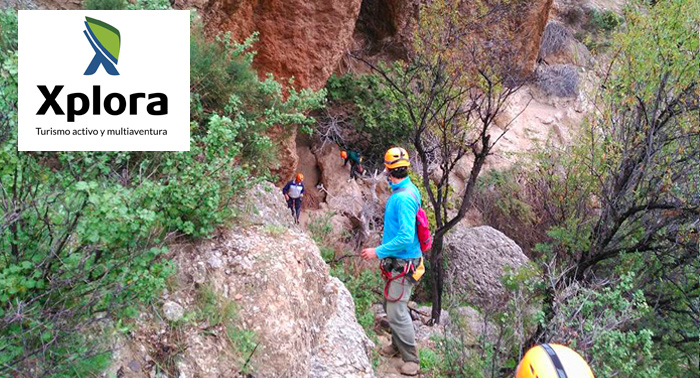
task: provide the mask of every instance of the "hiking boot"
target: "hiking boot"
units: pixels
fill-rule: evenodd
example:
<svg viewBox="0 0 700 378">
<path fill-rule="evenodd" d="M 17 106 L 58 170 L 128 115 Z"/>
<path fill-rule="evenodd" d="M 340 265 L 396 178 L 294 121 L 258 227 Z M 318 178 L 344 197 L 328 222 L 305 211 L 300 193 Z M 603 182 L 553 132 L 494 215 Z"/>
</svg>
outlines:
<svg viewBox="0 0 700 378">
<path fill-rule="evenodd" d="M 420 366 L 419 364 L 415 362 L 409 361 L 410 362 L 405 362 L 400 368 L 400 372 L 402 375 L 411 376 L 417 376 L 420 370 Z"/>
<path fill-rule="evenodd" d="M 390 358 L 395 356 L 398 355 L 399 351 L 393 344 L 389 344 L 384 346 L 379 349 L 379 354 L 385 357 L 386 357 Z"/>
</svg>

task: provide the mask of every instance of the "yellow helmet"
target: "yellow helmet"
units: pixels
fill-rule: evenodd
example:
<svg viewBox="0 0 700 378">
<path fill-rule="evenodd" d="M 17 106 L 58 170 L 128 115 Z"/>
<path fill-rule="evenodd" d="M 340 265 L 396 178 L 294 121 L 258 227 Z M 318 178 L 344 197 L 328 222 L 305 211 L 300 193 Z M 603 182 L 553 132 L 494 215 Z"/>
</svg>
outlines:
<svg viewBox="0 0 700 378">
<path fill-rule="evenodd" d="M 565 376 L 568 378 L 594 378 L 592 371 L 584 359 L 575 351 L 565 346 L 557 344 L 542 344 L 534 347 L 527 351 L 527 352 L 519 364 L 516 371 L 516 378 L 557 378 Z"/>
<path fill-rule="evenodd" d="M 385 154 L 384 159 L 384 164 L 387 169 L 393 169 L 401 167 L 410 167 L 409 156 L 406 150 L 400 147 L 393 147 L 388 150 Z"/>
</svg>

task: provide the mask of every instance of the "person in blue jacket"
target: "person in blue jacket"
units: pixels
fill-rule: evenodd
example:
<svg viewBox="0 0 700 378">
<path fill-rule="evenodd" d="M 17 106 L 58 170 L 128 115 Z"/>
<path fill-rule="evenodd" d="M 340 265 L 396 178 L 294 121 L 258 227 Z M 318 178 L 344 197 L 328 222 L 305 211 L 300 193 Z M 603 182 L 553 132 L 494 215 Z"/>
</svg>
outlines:
<svg viewBox="0 0 700 378">
<path fill-rule="evenodd" d="M 282 191 L 284 195 L 287 202 L 288 206 L 291 210 L 295 223 L 298 224 L 299 220 L 301 205 L 301 201 L 304 195 L 304 185 L 303 183 L 304 177 L 302 173 L 297 173 L 295 180 L 290 180 L 284 187 Z"/>
<path fill-rule="evenodd" d="M 381 245 L 375 248 L 365 248 L 361 254 L 363 259 L 368 260 L 379 258 L 384 271 L 393 272 L 392 276 L 401 273 L 408 264 L 418 265 L 422 256 L 421 248 L 416 230 L 416 217 L 420 204 L 420 192 L 408 177 L 409 157 L 405 149 L 395 146 L 387 151 L 384 158 L 384 163 L 392 191 L 385 208 L 383 237 Z M 380 354 L 390 357 L 400 354 L 404 362 L 400 369 L 402 375 L 417 375 L 420 369 L 420 365 L 415 338 L 415 332 L 408 308 L 408 303 L 414 283 L 405 279 L 388 280 L 385 290 L 384 306 L 392 333 L 392 343 L 380 349 Z"/>
</svg>

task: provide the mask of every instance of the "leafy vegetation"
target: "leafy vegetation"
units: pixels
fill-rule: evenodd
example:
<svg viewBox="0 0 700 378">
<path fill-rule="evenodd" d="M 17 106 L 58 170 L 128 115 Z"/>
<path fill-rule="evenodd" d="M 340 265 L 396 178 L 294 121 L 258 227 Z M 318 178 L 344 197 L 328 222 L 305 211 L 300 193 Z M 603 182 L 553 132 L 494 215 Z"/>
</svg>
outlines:
<svg viewBox="0 0 700 378">
<path fill-rule="evenodd" d="M 190 152 L 87 152 L 25 153 L 17 151 L 17 16 L 15 9 L 0 12 L 0 198 L 0 375 L 65 377 L 91 375 L 101 371 L 109 360 L 107 338 L 85 337 L 102 331 L 133 314 L 141 304 L 156 301 L 174 270 L 174 265 L 167 257 L 169 242 L 176 239 L 206 236 L 232 215 L 228 204 L 250 184 L 265 176 L 275 148 L 264 133 L 272 124 L 282 127 L 307 127 L 312 121 L 304 113 L 323 104 L 324 92 L 290 90 L 285 97 L 281 85 L 270 76 L 260 82 L 250 66 L 250 39 L 240 45 L 226 36 L 207 43 L 201 35 L 201 28 L 193 26 L 192 51 L 193 104 Z M 231 328 L 229 336 L 242 352 L 250 350 L 251 336 Z M 159 1 L 138 1 L 130 9 L 169 9 L 168 2 Z M 227 72 L 227 77 L 208 78 L 215 81 L 226 80 L 228 86 L 222 88 L 206 80 L 207 72 Z M 218 88 L 217 97 L 210 101 L 212 87 Z M 213 59 L 214 54 L 220 54 L 225 58 Z"/>
<path fill-rule="evenodd" d="M 127 9 L 128 3 L 126 0 L 86 0 L 83 4 L 84 9 L 89 10 L 123 10 Z"/>
<path fill-rule="evenodd" d="M 328 105 L 324 115 L 320 120 L 317 129 L 323 140 L 337 143 L 339 147 L 359 151 L 365 158 L 365 165 L 369 167 L 380 168 L 387 146 L 404 144 L 410 133 L 409 120 L 405 109 L 395 106 L 395 100 L 390 90 L 382 83 L 380 77 L 374 74 L 368 74 L 357 76 L 349 74 L 340 77 L 333 75 L 329 78 L 325 88 L 328 92 Z"/>
<path fill-rule="evenodd" d="M 693 377 L 700 371 L 697 322 L 700 305 L 698 250 L 699 135 L 698 76 L 698 6 L 697 2 L 669 0 L 627 15 L 625 28 L 611 37 L 617 54 L 597 95 L 598 112 L 587 122 L 569 147 L 546 146 L 534 158 L 534 166 L 527 172 L 514 168 L 514 177 L 503 180 L 497 174 L 489 179 L 480 205 L 493 214 L 486 220 L 500 224 L 521 225 L 536 236 L 527 242 L 542 271 L 538 294 L 545 302 L 533 336 L 522 344 L 528 346 L 542 342 L 557 341 L 567 343 L 584 355 L 597 375 L 623 377 Z M 506 227 L 506 232 L 521 240 L 529 239 Z M 509 184 L 508 180 L 518 181 L 518 191 Z"/>
<path fill-rule="evenodd" d="M 613 32 L 625 23 L 625 18 L 613 11 L 609 10 L 601 11 L 591 7 L 585 14 L 585 21 L 582 27 L 582 31 L 576 36 L 592 53 L 601 53 L 607 50 L 613 44 L 612 37 Z"/>
</svg>

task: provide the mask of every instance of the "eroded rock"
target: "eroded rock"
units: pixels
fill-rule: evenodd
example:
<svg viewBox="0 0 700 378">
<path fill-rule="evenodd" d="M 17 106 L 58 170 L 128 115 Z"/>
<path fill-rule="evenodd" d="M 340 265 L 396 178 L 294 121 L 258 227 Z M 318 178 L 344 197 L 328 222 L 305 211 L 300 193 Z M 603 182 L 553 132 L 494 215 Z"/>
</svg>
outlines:
<svg viewBox="0 0 700 378">
<path fill-rule="evenodd" d="M 446 236 L 445 249 L 449 263 L 446 280 L 447 289 L 464 299 L 483 308 L 490 308 L 503 301 L 506 295 L 501 279 L 508 268 L 516 269 L 524 265 L 529 261 L 517 244 L 501 232 L 489 226 L 469 227 L 459 225 Z"/>
</svg>

